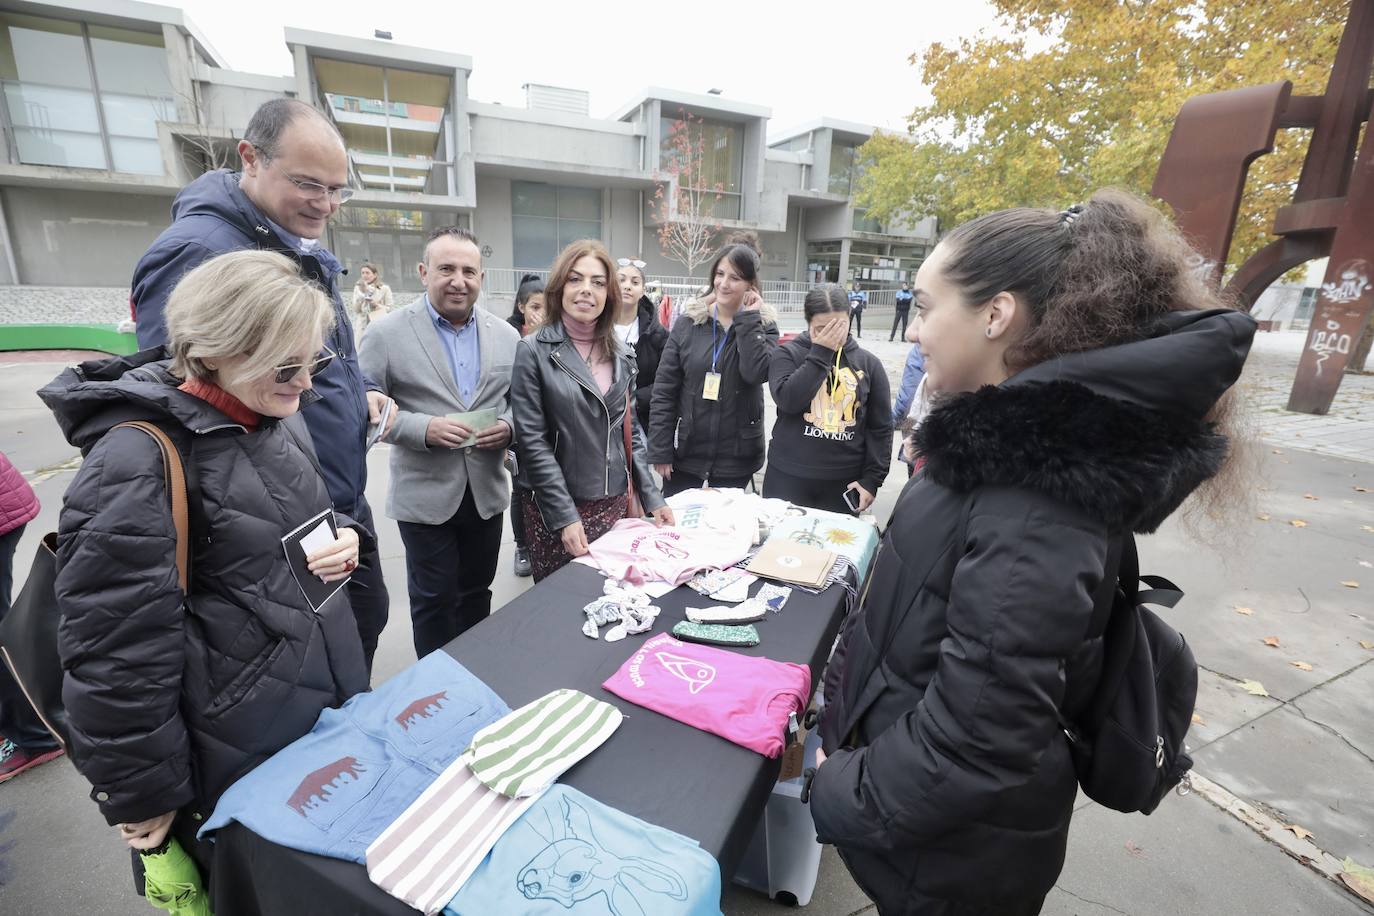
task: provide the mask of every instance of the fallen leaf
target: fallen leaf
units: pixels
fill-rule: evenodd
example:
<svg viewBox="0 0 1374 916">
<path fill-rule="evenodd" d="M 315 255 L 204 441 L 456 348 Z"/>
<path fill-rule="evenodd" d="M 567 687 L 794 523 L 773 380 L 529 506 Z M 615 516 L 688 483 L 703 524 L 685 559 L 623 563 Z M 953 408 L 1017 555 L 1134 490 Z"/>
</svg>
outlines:
<svg viewBox="0 0 1374 916">
<path fill-rule="evenodd" d="M 1192 724 L 1200 726 L 1204 726 L 1206 722 L 1199 714 L 1195 713 L 1192 716 Z"/>
<path fill-rule="evenodd" d="M 1144 850 L 1132 841 L 1128 840 L 1125 844 L 1125 848 L 1129 854 L 1137 858 L 1142 858 L 1146 856 Z"/>
<path fill-rule="evenodd" d="M 1314 501 L 1318 501 L 1320 498 L 1310 493 L 1306 493 L 1308 494 L 1304 494 L 1304 498 L 1308 500 Z"/>
<path fill-rule="evenodd" d="M 1297 528 L 1303 528 L 1308 526 L 1308 522 L 1301 520 L 1295 520 L 1290 521 L 1290 525 Z"/>
<path fill-rule="evenodd" d="M 1362 493 L 1367 493 L 1371 492 L 1371 489 L 1361 486 L 1354 486 L 1354 491 Z"/>
<path fill-rule="evenodd" d="M 1360 583 L 1356 580 L 1343 580 L 1339 583 L 1347 588 L 1356 589 L 1360 588 Z"/>
<path fill-rule="evenodd" d="M 1355 893 L 1370 903 L 1374 903 L 1374 870 L 1361 865 L 1348 856 L 1343 863 L 1343 871 L 1340 876 L 1343 882 Z"/>
<path fill-rule="evenodd" d="M 1282 454 L 1282 451 L 1278 449 L 1272 449 L 1272 453 L 1276 455 Z"/>
<path fill-rule="evenodd" d="M 1361 527 L 1363 531 L 1370 533 L 1374 533 L 1374 526 L 1362 525 Z"/>
<path fill-rule="evenodd" d="M 1279 647 L 1280 641 L 1278 637 L 1274 636 L 1264 637 L 1262 642 L 1268 646 L 1273 647 Z"/>
<path fill-rule="evenodd" d="M 1264 687 L 1262 683 L 1254 680 L 1243 680 L 1240 685 L 1246 692 L 1252 695 L 1262 697 L 1269 697 L 1270 695 Z"/>
<path fill-rule="evenodd" d="M 1262 513 L 1257 515 L 1258 520 L 1266 521 L 1270 520 L 1271 516 L 1267 513 Z"/>
<path fill-rule="evenodd" d="M 1233 606 L 1234 611 L 1239 614 L 1247 616 L 1252 616 L 1254 612 L 1253 608 L 1241 606 Z"/>
<path fill-rule="evenodd" d="M 1366 640 L 1362 640 L 1358 643 L 1361 647 L 1367 650 L 1374 650 L 1374 642 Z"/>
<path fill-rule="evenodd" d="M 1314 667 L 1310 664 L 1302 661 L 1293 661 L 1289 663 L 1294 667 L 1304 671 L 1312 671 Z"/>
<path fill-rule="evenodd" d="M 1303 827 L 1295 824 L 1285 824 L 1282 829 L 1288 830 L 1294 833 L 1295 836 L 1300 839 L 1310 839 L 1313 835 L 1310 831 Z"/>
</svg>

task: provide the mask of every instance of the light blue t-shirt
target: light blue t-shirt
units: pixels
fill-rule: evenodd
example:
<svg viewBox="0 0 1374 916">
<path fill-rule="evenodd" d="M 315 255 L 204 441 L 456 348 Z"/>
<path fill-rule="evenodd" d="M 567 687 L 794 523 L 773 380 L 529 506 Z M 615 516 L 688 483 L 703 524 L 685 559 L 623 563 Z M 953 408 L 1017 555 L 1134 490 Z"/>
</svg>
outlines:
<svg viewBox="0 0 1374 916">
<path fill-rule="evenodd" d="M 626 916 L 649 913 L 655 916 L 716 916 L 720 914 L 721 881 L 718 863 L 693 840 L 613 809 L 565 785 L 555 783 L 503 836 L 444 910 L 445 916 L 486 916 L 511 913 L 540 916 Z"/>
<path fill-rule="evenodd" d="M 338 709 L 325 709 L 310 732 L 281 750 L 229 787 L 200 831 L 200 837 L 236 820 L 271 842 L 294 849 L 363 863 L 367 847 L 464 751 L 477 731 L 507 714 L 509 709 L 491 689 L 445 652 L 437 650 L 372 691 L 356 695 Z"/>
</svg>

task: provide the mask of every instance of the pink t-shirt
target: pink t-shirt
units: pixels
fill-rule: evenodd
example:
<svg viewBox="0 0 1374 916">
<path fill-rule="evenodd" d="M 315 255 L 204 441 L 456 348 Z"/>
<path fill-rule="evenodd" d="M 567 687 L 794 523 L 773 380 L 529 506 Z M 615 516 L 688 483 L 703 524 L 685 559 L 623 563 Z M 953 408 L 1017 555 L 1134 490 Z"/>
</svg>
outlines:
<svg viewBox="0 0 1374 916">
<path fill-rule="evenodd" d="M 629 701 L 721 737 L 774 759 L 784 751 L 784 736 L 790 712 L 802 716 L 810 693 L 811 675 L 807 666 L 748 656 L 712 647 L 681 642 L 664 633 L 648 639 L 602 687 Z"/>
<path fill-rule="evenodd" d="M 586 561 L 609 577 L 634 584 L 659 581 L 680 585 L 702 569 L 728 568 L 743 559 L 752 543 L 747 533 L 709 529 L 661 527 L 642 519 L 623 519 L 604 535 L 591 543 Z"/>
</svg>

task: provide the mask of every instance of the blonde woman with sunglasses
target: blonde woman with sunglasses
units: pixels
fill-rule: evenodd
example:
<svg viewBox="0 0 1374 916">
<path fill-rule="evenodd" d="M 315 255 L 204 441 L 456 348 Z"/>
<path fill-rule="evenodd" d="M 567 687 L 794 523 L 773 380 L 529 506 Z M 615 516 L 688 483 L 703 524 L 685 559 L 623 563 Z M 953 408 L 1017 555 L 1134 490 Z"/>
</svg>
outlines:
<svg viewBox="0 0 1374 916">
<path fill-rule="evenodd" d="M 91 797 L 133 850 L 157 850 L 173 835 L 205 870 L 207 845 L 195 841 L 196 828 L 231 782 L 310 729 L 322 711 L 369 687 L 363 649 L 345 589 L 308 600 L 298 575 L 341 586 L 357 568 L 359 551 L 373 536 L 333 508 L 312 447 L 295 414 L 316 398 L 311 382 L 336 356 L 322 345 L 335 320 L 329 299 L 283 254 L 249 250 L 220 255 L 189 272 L 170 295 L 166 316 L 169 346 L 70 367 L 39 393 L 85 461 L 66 494 L 59 525 L 56 598 L 64 621 L 59 639 L 72 762 L 93 787 Z M 190 479 L 190 577 L 186 593 L 179 584 L 169 484 L 158 445 L 142 430 L 115 427 L 128 419 L 151 422 L 176 444 Z M 281 539 L 308 522 L 319 529 L 301 570 L 289 563 Z"/>
</svg>

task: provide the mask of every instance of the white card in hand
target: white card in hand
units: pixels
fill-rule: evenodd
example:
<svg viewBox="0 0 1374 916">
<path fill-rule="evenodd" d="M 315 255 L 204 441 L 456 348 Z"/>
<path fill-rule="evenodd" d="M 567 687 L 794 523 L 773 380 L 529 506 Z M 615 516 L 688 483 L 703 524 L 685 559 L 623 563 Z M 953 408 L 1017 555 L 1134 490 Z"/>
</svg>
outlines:
<svg viewBox="0 0 1374 916">
<path fill-rule="evenodd" d="M 311 531 L 300 539 L 300 544 L 307 557 L 319 551 L 332 545 L 336 539 L 327 520 L 321 522 Z"/>
</svg>

